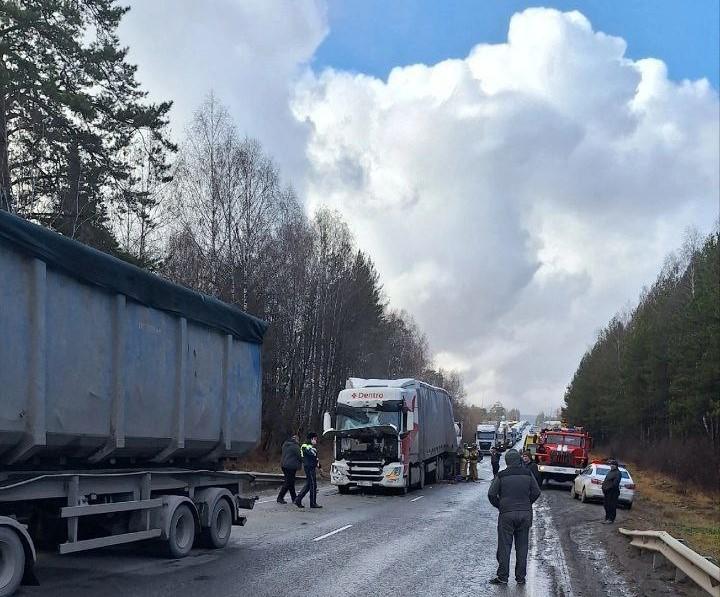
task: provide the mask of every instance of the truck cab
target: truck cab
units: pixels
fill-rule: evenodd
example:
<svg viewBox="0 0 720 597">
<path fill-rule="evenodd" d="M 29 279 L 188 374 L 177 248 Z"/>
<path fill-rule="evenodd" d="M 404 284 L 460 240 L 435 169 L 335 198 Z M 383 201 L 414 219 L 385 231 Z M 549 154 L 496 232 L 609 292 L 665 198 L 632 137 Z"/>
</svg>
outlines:
<svg viewBox="0 0 720 597">
<path fill-rule="evenodd" d="M 491 448 L 493 447 L 497 447 L 497 429 L 495 424 L 489 423 L 484 424 L 479 424 L 477 427 L 475 440 L 479 451 L 483 454 L 490 454 Z"/>
<path fill-rule="evenodd" d="M 324 436 L 334 438 L 334 461 L 331 467 L 330 480 L 344 494 L 353 486 L 362 487 L 378 486 L 406 490 L 412 485 L 423 486 L 427 475 L 432 479 L 442 479 L 449 468 L 448 458 L 455 453 L 457 446 L 457 427 L 453 418 L 449 396 L 445 391 L 414 380 L 368 380 L 350 379 L 346 389 L 340 391 L 333 419 L 328 413 L 325 418 Z"/>
<path fill-rule="evenodd" d="M 592 437 L 581 428 L 569 427 L 560 427 L 551 429 L 543 429 L 539 436 L 535 452 L 535 457 L 542 480 L 570 481 L 574 479 L 587 465 L 589 461 L 589 454 L 592 447 Z"/>
</svg>

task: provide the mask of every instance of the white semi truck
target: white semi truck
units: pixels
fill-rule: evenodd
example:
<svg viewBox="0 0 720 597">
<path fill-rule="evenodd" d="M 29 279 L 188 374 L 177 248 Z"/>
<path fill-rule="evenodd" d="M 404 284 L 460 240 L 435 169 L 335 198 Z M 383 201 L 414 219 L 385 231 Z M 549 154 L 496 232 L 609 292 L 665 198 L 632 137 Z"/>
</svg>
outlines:
<svg viewBox="0 0 720 597">
<path fill-rule="evenodd" d="M 458 446 L 457 429 L 454 419 L 451 398 L 447 391 L 414 379 L 383 380 L 351 378 L 339 394 L 334 417 L 326 412 L 324 436 L 334 438 L 334 459 L 330 474 L 331 483 L 337 486 L 340 493 L 347 493 L 351 487 L 367 487 L 376 486 L 392 488 L 405 492 L 412 487 L 422 488 L 426 482 L 440 480 L 450 474 Z"/>
<path fill-rule="evenodd" d="M 476 434 L 476 444 L 479 451 L 483 454 L 490 454 L 491 448 L 494 447 L 498 447 L 497 442 L 497 423 L 489 422 L 477 425 Z"/>
</svg>

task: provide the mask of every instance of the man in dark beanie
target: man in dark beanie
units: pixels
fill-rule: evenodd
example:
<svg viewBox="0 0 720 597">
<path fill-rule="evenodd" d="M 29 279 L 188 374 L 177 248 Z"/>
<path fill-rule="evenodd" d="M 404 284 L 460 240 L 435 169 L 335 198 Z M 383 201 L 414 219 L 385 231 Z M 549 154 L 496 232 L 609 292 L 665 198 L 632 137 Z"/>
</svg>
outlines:
<svg viewBox="0 0 720 597">
<path fill-rule="evenodd" d="M 489 583 L 503 585 L 508 584 L 510 556 L 514 540 L 516 555 L 515 578 L 518 584 L 525 584 L 529 536 L 529 532 L 532 525 L 532 505 L 541 494 L 537 481 L 531 471 L 523 465 L 520 454 L 512 448 L 505 453 L 506 468 L 499 472 L 492 482 L 488 492 L 488 498 L 492 505 L 499 509 L 498 526 L 498 540 L 497 559 L 499 564 L 496 576 Z"/>
<path fill-rule="evenodd" d="M 316 433 L 310 432 L 307 436 L 307 442 L 301 446 L 301 451 L 303 462 L 303 466 L 306 476 L 306 483 L 294 502 L 297 507 L 303 508 L 302 500 L 306 494 L 310 493 L 310 508 L 323 508 L 317 502 L 317 480 L 316 476 L 317 470 L 321 468 L 316 446 L 317 445 L 318 437 Z"/>
</svg>

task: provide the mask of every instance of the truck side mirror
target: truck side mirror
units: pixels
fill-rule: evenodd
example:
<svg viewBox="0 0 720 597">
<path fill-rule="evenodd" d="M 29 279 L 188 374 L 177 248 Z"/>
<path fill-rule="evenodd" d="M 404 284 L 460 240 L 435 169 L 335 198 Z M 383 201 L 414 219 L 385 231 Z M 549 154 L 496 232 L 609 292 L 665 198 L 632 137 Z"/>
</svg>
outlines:
<svg viewBox="0 0 720 597">
<path fill-rule="evenodd" d="M 325 433 L 331 429 L 332 429 L 332 421 L 331 416 L 329 412 L 325 412 L 324 414 L 323 425 L 323 433 Z"/>
<path fill-rule="evenodd" d="M 414 428 L 414 411 L 410 410 L 408 410 L 406 414 L 406 431 L 412 431 Z"/>
</svg>

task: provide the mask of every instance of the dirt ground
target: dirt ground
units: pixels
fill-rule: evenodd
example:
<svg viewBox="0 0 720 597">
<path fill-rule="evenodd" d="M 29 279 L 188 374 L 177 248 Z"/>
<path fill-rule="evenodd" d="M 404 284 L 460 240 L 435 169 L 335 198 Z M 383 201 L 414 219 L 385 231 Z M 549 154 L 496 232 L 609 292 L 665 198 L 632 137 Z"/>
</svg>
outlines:
<svg viewBox="0 0 720 597">
<path fill-rule="evenodd" d="M 657 509 L 653 504 L 638 497 L 631 510 L 619 509 L 615 525 L 603 525 L 604 513 L 602 505 L 593 503 L 585 504 L 571 498 L 569 494 L 569 484 L 552 484 L 543 490 L 543 496 L 536 507 L 548 508 L 569 568 L 573 595 L 585 597 L 622 596 L 652 597 L 663 595 L 698 597 L 707 595 L 690 580 L 675 582 L 675 569 L 669 565 L 653 570 L 651 553 L 631 547 L 629 539 L 619 533 L 617 528 L 638 529 L 658 528 Z M 539 539 L 545 530 L 538 529 Z"/>
</svg>

